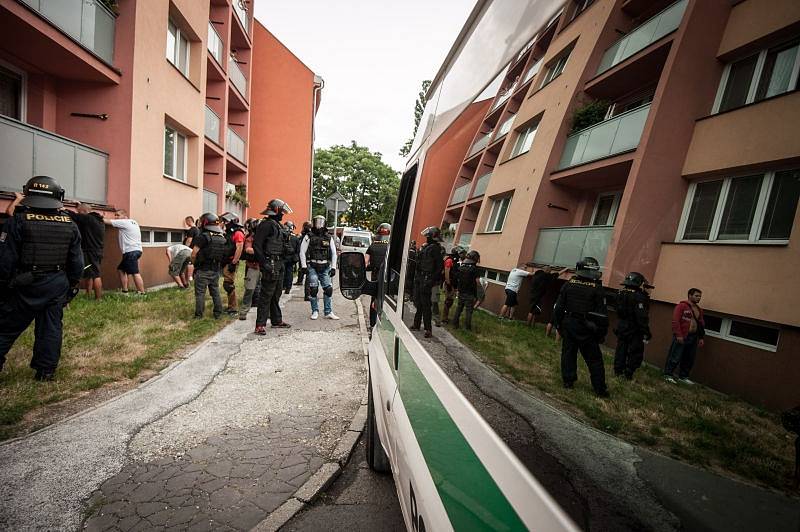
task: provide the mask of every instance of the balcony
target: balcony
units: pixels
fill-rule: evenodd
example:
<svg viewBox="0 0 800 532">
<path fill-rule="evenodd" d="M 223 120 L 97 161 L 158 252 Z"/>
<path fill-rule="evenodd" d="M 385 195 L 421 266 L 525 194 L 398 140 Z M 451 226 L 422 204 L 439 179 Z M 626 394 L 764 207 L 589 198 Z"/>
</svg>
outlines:
<svg viewBox="0 0 800 532">
<path fill-rule="evenodd" d="M 207 105 L 205 108 L 205 136 L 210 140 L 216 144 L 220 144 L 220 117 L 212 110 Z"/>
<path fill-rule="evenodd" d="M 639 143 L 641 136 L 650 108 L 650 104 L 646 104 L 568 136 L 558 169 L 560 170 L 636 149 Z"/>
<path fill-rule="evenodd" d="M 492 136 L 492 131 L 483 135 L 473 144 L 467 156 L 468 158 L 471 157 L 483 149 L 488 145 L 490 140 Z"/>
<path fill-rule="evenodd" d="M 596 258 L 599 262 L 602 269 L 605 265 L 608 247 L 613 233 L 613 226 L 575 226 L 571 227 L 544 228 L 539 230 L 539 236 L 534 254 L 533 263 L 572 268 L 583 257 L 590 256 Z"/>
<path fill-rule="evenodd" d="M 672 32 L 678 29 L 686 7 L 687 0 L 679 0 L 645 22 L 630 33 L 609 47 L 604 54 L 597 72 L 598 75 L 608 70 Z"/>
<path fill-rule="evenodd" d="M 488 187 L 489 182 L 491 178 L 492 173 L 490 172 L 485 174 L 478 178 L 473 192 L 471 198 L 475 198 L 484 195 Z"/>
<path fill-rule="evenodd" d="M 542 59 L 540 58 L 530 67 L 524 76 L 521 82 L 522 85 L 526 84 L 529 81 L 540 71 L 542 63 Z"/>
<path fill-rule="evenodd" d="M 246 165 L 245 158 L 245 149 L 246 145 L 244 140 L 239 136 L 228 126 L 227 133 L 227 152 L 241 163 Z"/>
<path fill-rule="evenodd" d="M 464 247 L 469 247 L 472 239 L 473 233 L 462 233 L 459 237 L 459 239 L 457 245 Z"/>
<path fill-rule="evenodd" d="M 208 39 L 207 46 L 208 50 L 221 67 L 223 64 L 223 54 L 224 46 L 221 38 L 213 26 L 211 22 L 208 23 Z"/>
<path fill-rule="evenodd" d="M 230 67 L 229 70 L 229 76 L 232 83 L 236 88 L 242 97 L 246 100 L 247 98 L 247 81 L 238 64 L 232 56 L 229 62 Z"/>
<path fill-rule="evenodd" d="M 507 101 L 513 93 L 516 88 L 516 82 L 510 86 L 500 95 L 496 99 L 490 111 L 493 111 L 499 107 Z"/>
<path fill-rule="evenodd" d="M 234 11 L 237 17 L 241 23 L 245 31 L 245 33 L 249 34 L 248 21 L 247 11 L 243 8 L 241 4 L 241 0 L 233 0 L 232 3 Z"/>
<path fill-rule="evenodd" d="M 20 0 L 25 4 L 57 28 L 73 39 L 85 48 L 108 64 L 112 64 L 114 53 L 115 16 L 98 0 L 60 0 L 56 1 L 40 0 Z"/>
<path fill-rule="evenodd" d="M 33 175 L 49 175 L 55 178 L 64 189 L 66 198 L 101 204 L 106 204 L 108 155 L 98 150 L 52 133 L 0 115 L 0 160 L 4 162 L 0 166 L 0 190 L 13 191 L 21 191 L 24 183 Z"/>
<path fill-rule="evenodd" d="M 460 186 L 455 189 L 448 205 L 449 206 L 455 205 L 466 201 L 471 183 L 469 182 Z"/>
</svg>

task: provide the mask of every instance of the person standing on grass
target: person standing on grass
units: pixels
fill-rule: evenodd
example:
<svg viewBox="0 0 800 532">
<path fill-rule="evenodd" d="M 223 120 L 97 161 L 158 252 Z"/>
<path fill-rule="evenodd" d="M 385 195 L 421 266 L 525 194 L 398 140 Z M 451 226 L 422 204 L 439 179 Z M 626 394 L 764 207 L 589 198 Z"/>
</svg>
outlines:
<svg viewBox="0 0 800 532">
<path fill-rule="evenodd" d="M 525 278 L 533 275 L 533 266 L 530 262 L 521 267 L 512 269 L 509 273 L 505 288 L 506 299 L 504 304 L 501 308 L 500 315 L 500 319 L 505 319 L 513 320 L 514 311 L 518 303 L 518 293 L 522 283 Z"/>
<path fill-rule="evenodd" d="M 631 380 L 636 369 L 640 368 L 644 355 L 644 344 L 650 340 L 652 336 L 649 326 L 649 299 L 648 290 L 655 288 L 648 283 L 644 276 L 638 272 L 629 272 L 621 284 L 623 288 L 618 291 L 616 302 L 618 322 L 614 332 L 617 337 L 617 344 L 614 360 L 614 372 L 617 377 L 622 377 Z"/>
<path fill-rule="evenodd" d="M 240 219 L 236 214 L 229 212 L 225 212 L 219 217 L 224 226 L 224 233 L 226 240 L 226 253 L 222 262 L 223 288 L 227 295 L 227 305 L 226 312 L 230 315 L 238 315 L 236 287 L 235 286 L 236 274 L 244 243 L 245 237 L 243 226 L 240 225 Z"/>
<path fill-rule="evenodd" d="M 118 229 L 118 239 L 123 258 L 117 268 L 120 279 L 122 293 L 127 294 L 129 283 L 128 276 L 132 276 L 138 295 L 145 295 L 145 289 L 138 262 L 142 255 L 141 231 L 137 222 L 129 218 L 126 210 L 120 208 L 114 212 L 115 219 L 111 220 L 105 219 L 105 223 Z"/>
<path fill-rule="evenodd" d="M 460 325 L 460 318 L 462 311 L 466 309 L 465 320 L 465 329 L 471 331 L 472 329 L 472 318 L 473 312 L 479 302 L 478 297 L 479 281 L 483 275 L 483 270 L 478 268 L 477 265 L 480 261 L 480 256 L 479 252 L 475 250 L 471 250 L 467 254 L 457 273 L 458 297 L 458 302 L 453 321 L 453 328 L 458 329 Z"/>
<path fill-rule="evenodd" d="M 255 294 L 261 278 L 261 273 L 259 264 L 254 253 L 253 243 L 259 220 L 254 218 L 249 218 L 245 223 L 246 236 L 241 257 L 245 262 L 246 266 L 243 298 L 239 310 L 239 320 L 243 321 L 247 319 L 247 315 L 253 305 L 253 298 Z"/>
<path fill-rule="evenodd" d="M 192 249 L 182 244 L 175 244 L 166 248 L 166 254 L 169 262 L 168 273 L 175 282 L 179 288 L 184 289 L 188 288 L 188 284 L 185 283 L 184 276 L 186 271 L 191 265 L 191 259 Z"/>
<path fill-rule="evenodd" d="M 553 271 L 550 265 L 535 271 L 532 277 L 530 296 L 530 309 L 527 318 L 527 324 L 533 328 L 536 316 L 542 313 L 541 302 L 548 289 L 558 277 L 561 270 Z"/>
<path fill-rule="evenodd" d="M 664 371 L 664 377 L 667 382 L 676 383 L 674 372 L 678 367 L 678 380 L 685 384 L 695 384 L 688 378 L 694 363 L 697 349 L 703 347 L 705 334 L 703 312 L 699 305 L 702 295 L 701 289 L 691 288 L 688 292 L 688 299 L 679 303 L 674 309 L 672 321 L 673 340 L 668 353 Z"/>
<path fill-rule="evenodd" d="M 201 233 L 193 241 L 193 250 L 190 258 L 195 264 L 195 308 L 194 319 L 202 319 L 205 308 L 205 293 L 207 287 L 213 303 L 213 315 L 215 319 L 219 319 L 224 311 L 219 291 L 219 282 L 221 263 L 226 253 L 226 240 L 222 230 L 219 226 L 218 217 L 212 213 L 205 213 L 200 218 Z"/>
</svg>

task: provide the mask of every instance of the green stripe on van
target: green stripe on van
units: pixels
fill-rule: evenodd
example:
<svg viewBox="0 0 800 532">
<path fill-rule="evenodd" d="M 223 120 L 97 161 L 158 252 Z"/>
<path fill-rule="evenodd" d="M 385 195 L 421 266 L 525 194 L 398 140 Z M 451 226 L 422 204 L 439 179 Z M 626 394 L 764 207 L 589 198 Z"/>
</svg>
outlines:
<svg viewBox="0 0 800 532">
<path fill-rule="evenodd" d="M 432 389 L 406 348 L 401 341 L 399 357 L 399 389 L 406 412 L 440 497 L 453 527 L 457 531 L 465 530 L 508 531 L 527 530 L 517 514 L 468 443 Z"/>
</svg>

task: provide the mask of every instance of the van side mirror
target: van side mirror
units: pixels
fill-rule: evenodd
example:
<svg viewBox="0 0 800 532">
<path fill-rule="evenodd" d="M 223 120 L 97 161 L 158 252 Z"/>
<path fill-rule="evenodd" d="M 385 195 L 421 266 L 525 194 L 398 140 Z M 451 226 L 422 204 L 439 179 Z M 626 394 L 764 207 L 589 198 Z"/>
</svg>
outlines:
<svg viewBox="0 0 800 532">
<path fill-rule="evenodd" d="M 343 252 L 340 256 L 340 261 L 339 268 L 340 278 L 339 282 L 341 292 L 345 298 L 352 300 L 356 299 L 364 293 L 372 292 L 371 287 L 364 287 L 368 284 L 374 284 L 367 281 L 366 276 L 366 267 L 365 258 L 363 254 L 359 252 Z"/>
</svg>

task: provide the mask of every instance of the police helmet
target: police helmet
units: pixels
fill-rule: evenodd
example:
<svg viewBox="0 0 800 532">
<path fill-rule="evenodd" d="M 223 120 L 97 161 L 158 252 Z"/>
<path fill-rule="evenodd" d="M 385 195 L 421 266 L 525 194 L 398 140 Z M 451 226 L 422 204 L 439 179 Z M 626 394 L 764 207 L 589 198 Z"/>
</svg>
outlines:
<svg viewBox="0 0 800 532">
<path fill-rule="evenodd" d="M 312 228 L 312 224 L 310 221 L 306 221 L 303 224 L 303 228 L 302 230 L 303 232 L 307 232 L 311 230 Z"/>
<path fill-rule="evenodd" d="M 219 218 L 224 222 L 229 225 L 240 226 L 240 221 L 239 216 L 234 213 L 230 212 L 224 212 Z"/>
<path fill-rule="evenodd" d="M 378 227 L 375 233 L 379 236 L 389 236 L 391 233 L 391 225 L 387 223 L 381 223 Z"/>
<path fill-rule="evenodd" d="M 45 209 L 59 209 L 63 207 L 63 203 L 65 191 L 54 178 L 47 176 L 33 176 L 23 187 L 23 192 L 25 196 L 21 203 L 26 206 L 34 208 Z"/>
<path fill-rule="evenodd" d="M 284 225 L 288 231 L 293 232 L 296 226 L 294 222 L 290 221 L 286 221 Z"/>
<path fill-rule="evenodd" d="M 293 212 L 291 208 L 287 203 L 282 200 L 275 198 L 270 201 L 267 206 L 265 210 L 260 213 L 269 216 L 275 216 L 281 213 L 284 214 L 289 214 Z"/>
<path fill-rule="evenodd" d="M 449 255 L 452 257 L 456 258 L 460 257 L 462 253 L 466 253 L 466 251 L 461 246 L 457 245 L 451 248 Z"/>
<path fill-rule="evenodd" d="M 246 231 L 250 233 L 254 233 L 259 223 L 259 220 L 255 218 L 248 218 L 245 222 L 244 226 Z"/>
<path fill-rule="evenodd" d="M 594 257 L 583 257 L 576 265 L 576 272 L 578 276 L 594 280 L 599 280 L 602 276 L 599 263 Z"/>
<path fill-rule="evenodd" d="M 649 289 L 655 288 L 654 286 L 648 283 L 645 277 L 641 273 L 637 272 L 629 272 L 626 276 L 620 285 L 632 288 L 638 288 L 643 287 Z"/>
<path fill-rule="evenodd" d="M 469 260 L 474 262 L 475 263 L 479 263 L 480 261 L 480 255 L 478 251 L 476 250 L 470 250 L 470 251 L 466 253 L 465 260 Z"/>
<path fill-rule="evenodd" d="M 322 229 L 326 227 L 326 220 L 325 216 L 319 215 L 312 217 L 312 228 L 315 229 Z"/>
<path fill-rule="evenodd" d="M 211 232 L 221 233 L 222 231 L 218 224 L 219 223 L 219 219 L 216 214 L 208 212 L 201 215 L 199 219 L 199 224 L 201 228 Z"/>
<path fill-rule="evenodd" d="M 422 235 L 431 240 L 437 241 L 441 241 L 441 232 L 439 228 L 435 226 L 431 226 L 424 229 L 421 233 Z"/>
</svg>

